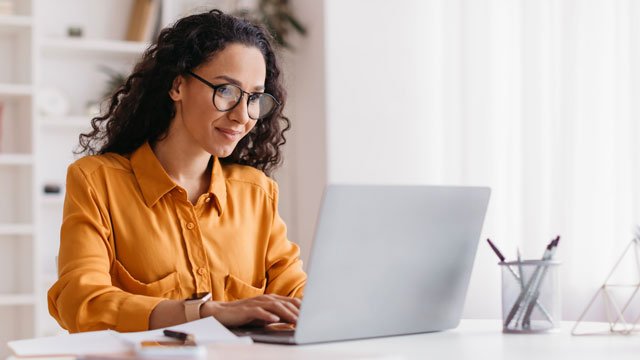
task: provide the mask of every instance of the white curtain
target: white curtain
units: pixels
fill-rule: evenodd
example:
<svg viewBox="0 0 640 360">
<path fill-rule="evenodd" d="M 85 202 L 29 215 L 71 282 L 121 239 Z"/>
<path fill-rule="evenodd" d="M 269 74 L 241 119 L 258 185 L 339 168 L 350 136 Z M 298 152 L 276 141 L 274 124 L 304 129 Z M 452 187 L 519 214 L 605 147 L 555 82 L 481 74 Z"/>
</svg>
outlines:
<svg viewBox="0 0 640 360">
<path fill-rule="evenodd" d="M 640 221 L 640 2 L 631 0 L 433 0 L 424 3 L 424 75 L 424 145 L 423 180 L 430 183 L 488 184 L 494 189 L 484 234 L 491 237 L 509 258 L 515 258 L 517 246 L 526 258 L 540 258 L 546 244 L 557 234 L 562 235 L 557 257 L 562 261 L 563 311 L 565 319 L 576 319 L 633 236 L 633 229 Z M 498 294 L 496 256 L 481 242 L 469 297 L 485 298 L 486 302 L 468 299 L 465 315 L 471 317 L 496 316 L 495 297 L 483 295 L 487 290 Z M 638 281 L 631 257 L 620 270 L 618 281 Z M 604 319 L 601 305 L 597 303 L 589 319 Z M 620 301 L 626 293 L 615 290 Z M 640 308 L 640 298 L 634 308 Z"/>
<path fill-rule="evenodd" d="M 500 275 L 497 258 L 483 240 L 490 236 L 509 259 L 515 259 L 517 247 L 525 258 L 540 258 L 547 243 L 558 234 L 561 238 L 556 259 L 563 262 L 561 270 L 564 319 L 576 320 L 632 238 L 640 218 L 640 0 L 324 0 L 327 175 L 329 182 L 407 183 L 489 185 L 493 191 L 463 316 L 473 318 L 500 318 Z M 619 272 L 616 282 L 639 280 L 630 260 Z M 602 304 L 597 302 L 587 318 L 605 320 Z M 640 314 L 640 296 L 632 307 Z M 618 291 L 617 299 L 622 303 L 625 291 Z"/>
</svg>

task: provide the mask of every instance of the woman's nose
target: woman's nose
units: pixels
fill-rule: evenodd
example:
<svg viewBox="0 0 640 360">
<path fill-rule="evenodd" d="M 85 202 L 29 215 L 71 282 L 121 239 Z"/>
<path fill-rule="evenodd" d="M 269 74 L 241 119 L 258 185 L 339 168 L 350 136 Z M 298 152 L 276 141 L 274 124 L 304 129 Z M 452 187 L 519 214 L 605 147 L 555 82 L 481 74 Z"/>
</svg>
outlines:
<svg viewBox="0 0 640 360">
<path fill-rule="evenodd" d="M 246 124 L 250 119 L 248 112 L 247 102 L 245 99 L 245 95 L 248 96 L 250 95 L 242 93 L 242 97 L 237 105 L 231 110 L 230 119 L 241 124 Z"/>
</svg>

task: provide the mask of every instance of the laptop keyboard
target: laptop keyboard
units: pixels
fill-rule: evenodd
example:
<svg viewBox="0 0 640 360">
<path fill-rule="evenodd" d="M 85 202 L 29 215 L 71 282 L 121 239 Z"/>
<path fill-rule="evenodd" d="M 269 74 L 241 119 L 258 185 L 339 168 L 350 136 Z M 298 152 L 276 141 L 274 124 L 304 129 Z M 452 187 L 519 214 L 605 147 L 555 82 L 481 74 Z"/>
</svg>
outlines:
<svg viewBox="0 0 640 360">
<path fill-rule="evenodd" d="M 289 337 L 294 335 L 295 329 L 295 325 L 291 324 L 283 324 L 280 323 L 276 324 L 271 324 L 264 327 L 246 328 L 236 328 L 231 330 L 235 335 L 239 336 L 264 335 L 283 337 Z"/>
</svg>

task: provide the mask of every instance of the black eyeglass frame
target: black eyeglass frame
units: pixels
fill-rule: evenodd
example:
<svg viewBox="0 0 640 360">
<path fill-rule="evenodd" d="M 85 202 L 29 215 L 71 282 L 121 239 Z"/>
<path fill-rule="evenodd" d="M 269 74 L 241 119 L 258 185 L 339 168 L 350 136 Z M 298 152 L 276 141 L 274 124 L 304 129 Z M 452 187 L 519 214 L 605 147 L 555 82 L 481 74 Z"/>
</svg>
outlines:
<svg viewBox="0 0 640 360">
<path fill-rule="evenodd" d="M 251 119 L 256 120 L 261 120 L 271 115 L 276 108 L 281 105 L 277 99 L 272 95 L 268 93 L 261 92 L 257 93 L 250 93 L 245 91 L 236 84 L 231 83 L 227 83 L 216 85 L 211 83 L 205 79 L 196 74 L 191 71 L 188 71 L 189 74 L 208 86 L 214 90 L 212 98 L 212 102 L 215 108 L 220 111 L 224 112 L 233 110 L 242 100 L 244 98 L 244 94 L 247 94 L 247 114 Z M 237 88 L 241 91 L 242 95 L 234 105 L 229 108 L 224 110 L 219 108 L 218 107 L 215 102 L 215 98 L 218 88 L 231 85 Z M 257 118 L 252 117 L 249 113 L 248 110 L 249 101 L 251 100 L 251 96 L 257 95 L 268 96 L 272 98 L 275 104 L 275 106 L 266 114 L 261 117 Z"/>
</svg>

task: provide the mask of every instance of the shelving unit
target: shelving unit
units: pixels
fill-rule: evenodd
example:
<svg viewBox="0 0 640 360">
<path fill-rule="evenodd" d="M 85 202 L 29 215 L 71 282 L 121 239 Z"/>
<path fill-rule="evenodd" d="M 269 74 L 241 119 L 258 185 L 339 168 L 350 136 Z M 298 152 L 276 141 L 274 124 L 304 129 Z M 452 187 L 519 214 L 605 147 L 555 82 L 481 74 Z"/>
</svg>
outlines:
<svg viewBox="0 0 640 360">
<path fill-rule="evenodd" d="M 0 236 L 5 235 L 33 235 L 34 231 L 34 226 L 30 224 L 2 224 L 0 227 Z"/>
<path fill-rule="evenodd" d="M 46 292 L 57 279 L 56 267 L 66 174 L 66 169 L 78 156 L 73 154 L 80 133 L 90 130 L 89 104 L 99 102 L 108 78 L 100 69 L 102 65 L 128 74 L 149 43 L 124 41 L 133 0 L 14 0 L 14 15 L 0 15 L 0 76 L 0 196 L 3 200 L 0 206 L 0 272 L 10 275 L 0 281 L 0 333 L 0 343 L 13 339 L 53 335 L 65 333 L 47 312 Z M 165 26 L 197 7 L 212 6 L 208 0 L 155 0 L 161 2 L 161 24 Z M 40 110 L 43 89 L 54 89 L 68 102 L 67 111 L 58 115 L 47 115 Z M 82 38 L 71 38 L 66 35 L 68 26 L 83 27 Z M 43 193 L 44 184 L 60 185 L 60 193 L 53 194 Z M 9 356 L 8 349 L 0 349 L 0 357 Z"/>
<path fill-rule="evenodd" d="M 42 39 L 41 47 L 47 53 L 63 52 L 68 53 L 74 52 L 83 53 L 92 53 L 100 55 L 116 56 L 123 55 L 133 55 L 137 56 L 141 55 L 148 45 L 147 43 L 115 40 L 83 39 L 52 38 Z"/>
<path fill-rule="evenodd" d="M 32 24 L 32 16 L 10 15 L 0 15 L 0 31 L 13 31 L 17 29 L 30 27 Z"/>
<path fill-rule="evenodd" d="M 5 295 L 0 298 L 0 306 L 5 306 L 26 305 L 33 305 L 35 302 L 35 297 L 30 294 L 14 294 L 10 295 Z"/>
<path fill-rule="evenodd" d="M 13 84 L 4 84 L 0 83 L 0 99 L 9 100 L 7 99 L 16 98 L 29 97 L 33 95 L 33 91 L 31 85 Z"/>
<path fill-rule="evenodd" d="M 82 130 L 90 128 L 90 122 L 91 116 L 72 116 L 58 117 L 52 118 L 42 117 L 40 121 L 40 126 L 50 129 L 67 128 L 77 130 Z"/>
<path fill-rule="evenodd" d="M 65 333 L 48 313 L 46 293 L 58 278 L 56 267 L 67 166 L 80 156 L 73 153 L 78 143 L 78 135 L 91 129 L 90 121 L 93 116 L 89 112 L 90 104 L 100 103 L 108 78 L 99 68 L 103 66 L 125 73 L 129 71 L 147 47 L 146 43 L 124 41 L 128 17 L 133 4 L 133 0 L 94 0 L 90 2 L 79 0 L 61 0 L 54 2 L 46 0 L 33 0 L 36 8 L 35 22 L 39 25 L 36 35 L 37 50 L 36 63 L 39 76 L 35 89 L 35 98 L 40 99 L 40 90 L 54 91 L 66 102 L 65 111 L 53 114 L 36 111 L 36 136 L 39 145 L 35 154 L 35 167 L 37 171 L 34 196 L 38 221 L 35 231 L 38 247 L 38 275 L 35 283 L 38 289 L 34 304 L 35 336 L 45 336 Z M 79 26 L 84 30 L 81 38 L 66 37 L 67 26 Z M 48 184 L 57 185 L 62 190 L 58 193 L 44 193 L 44 186 Z M 55 17 L 43 16 L 50 13 L 57 13 Z M 59 8 L 69 9 L 60 15 Z"/>
<path fill-rule="evenodd" d="M 33 156 L 26 154 L 0 154 L 0 165 L 32 165 L 33 161 Z"/>
<path fill-rule="evenodd" d="M 0 282 L 0 320 L 3 325 L 0 331 L 0 339 L 4 344 L 7 340 L 31 336 L 35 334 L 35 315 L 38 274 L 37 265 L 34 265 L 37 251 L 35 232 L 36 217 L 34 213 L 35 206 L 33 190 L 35 169 L 34 152 L 34 113 L 35 103 L 34 99 L 35 71 L 34 57 L 35 41 L 34 36 L 33 5 L 30 0 L 25 0 L 14 3 L 15 15 L 0 15 L 0 88 L 0 199 L 0 271 L 5 275 Z M 0 355 L 8 355 L 5 350 L 0 350 Z"/>
<path fill-rule="evenodd" d="M 64 202 L 64 196 L 59 194 L 54 194 L 56 195 L 44 195 L 41 199 L 41 204 L 44 205 L 50 205 L 54 206 L 63 207 L 62 206 Z"/>
</svg>

